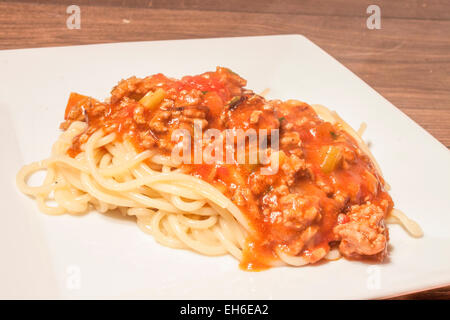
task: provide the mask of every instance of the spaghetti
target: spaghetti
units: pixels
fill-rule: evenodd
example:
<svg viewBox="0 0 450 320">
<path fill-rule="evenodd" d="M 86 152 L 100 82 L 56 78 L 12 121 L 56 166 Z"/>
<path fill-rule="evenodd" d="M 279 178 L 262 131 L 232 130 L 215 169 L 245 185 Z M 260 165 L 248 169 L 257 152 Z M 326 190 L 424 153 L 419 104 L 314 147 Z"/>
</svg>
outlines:
<svg viewBox="0 0 450 320">
<path fill-rule="evenodd" d="M 41 211 L 49 215 L 80 214 L 93 207 L 100 212 L 119 210 L 122 214 L 136 217 L 137 225 L 162 245 L 179 249 L 189 249 L 210 256 L 230 254 L 240 261 L 243 268 L 253 270 L 284 264 L 298 266 L 316 262 L 322 259 L 335 260 L 342 256 L 384 258 L 387 246 L 387 231 L 383 220 L 401 224 L 414 236 L 421 236 L 420 227 L 394 208 L 378 165 L 360 136 L 335 113 L 322 106 L 308 104 L 292 100 L 285 102 L 269 101 L 243 88 L 246 81 L 224 67 L 215 71 L 175 81 L 160 74 L 143 79 L 133 78 L 122 81 L 113 91 L 109 102 L 105 104 L 78 94 L 71 94 L 62 127 L 64 131 L 54 145 L 49 159 L 23 166 L 17 175 L 17 186 L 22 192 L 35 198 Z M 264 164 L 175 164 L 168 153 L 174 146 L 171 136 L 175 127 L 191 131 L 194 118 L 206 127 L 242 129 L 280 129 L 281 151 L 272 154 L 280 158 L 280 172 L 270 177 L 257 174 Z M 48 171 L 42 185 L 30 186 L 27 182 L 31 175 L 40 170 Z M 362 233 L 367 239 L 360 243 L 353 242 L 361 228 L 367 230 Z M 350 192 L 345 183 L 359 190 Z M 325 127 L 331 137 L 322 137 Z M 57 205 L 50 205 L 52 199 Z"/>
</svg>

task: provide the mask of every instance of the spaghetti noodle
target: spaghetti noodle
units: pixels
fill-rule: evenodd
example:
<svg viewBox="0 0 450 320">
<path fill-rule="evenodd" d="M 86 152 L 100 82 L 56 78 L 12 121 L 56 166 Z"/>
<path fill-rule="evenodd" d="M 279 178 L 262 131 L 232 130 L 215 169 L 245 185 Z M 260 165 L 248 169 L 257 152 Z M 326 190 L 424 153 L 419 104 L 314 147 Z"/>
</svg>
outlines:
<svg viewBox="0 0 450 320">
<path fill-rule="evenodd" d="M 179 81 L 167 78 L 160 74 L 142 79 L 132 78 L 123 81 L 114 89 L 109 103 L 102 103 L 82 95 L 72 94 L 66 110 L 64 131 L 53 146 L 51 156 L 47 159 L 24 166 L 17 174 L 17 186 L 22 192 L 35 198 L 41 212 L 52 215 L 84 213 L 93 207 L 100 212 L 119 210 L 122 214 L 136 217 L 137 225 L 161 244 L 172 248 L 189 249 L 207 255 L 230 254 L 240 261 L 243 268 L 255 270 L 282 264 L 300 266 L 324 259 L 337 260 L 342 254 L 351 257 L 384 257 L 387 245 L 387 230 L 384 226 L 384 219 L 401 224 L 414 236 L 421 236 L 421 228 L 393 207 L 380 168 L 360 136 L 335 113 L 322 106 L 312 106 L 296 101 L 269 101 L 243 88 L 246 81 L 224 67 L 195 77 L 186 77 Z M 258 172 L 265 164 L 175 164 L 167 151 L 174 147 L 171 135 L 176 127 L 191 131 L 193 119 L 202 120 L 205 127 L 243 129 L 281 129 L 281 151 L 272 153 L 280 158 L 280 172 L 272 176 L 261 177 Z M 40 170 L 48 171 L 42 185 L 30 186 L 27 182 L 31 175 Z M 353 241 L 362 227 L 368 229 L 363 234 L 368 240 L 358 244 Z M 346 183 L 359 190 L 352 193 L 340 183 Z M 325 125 L 331 137 L 322 137 Z M 327 152 L 312 152 L 313 148 Z M 336 181 L 333 185 L 324 178 Z M 57 205 L 50 205 L 52 199 Z M 374 219 L 381 212 L 380 219 Z"/>
</svg>

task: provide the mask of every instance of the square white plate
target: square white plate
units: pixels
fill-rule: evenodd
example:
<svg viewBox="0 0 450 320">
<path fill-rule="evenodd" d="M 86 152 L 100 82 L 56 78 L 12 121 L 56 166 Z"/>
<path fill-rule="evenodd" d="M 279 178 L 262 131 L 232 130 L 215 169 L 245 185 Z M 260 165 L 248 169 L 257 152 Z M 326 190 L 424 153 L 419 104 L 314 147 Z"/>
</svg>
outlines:
<svg viewBox="0 0 450 320">
<path fill-rule="evenodd" d="M 0 193 L 3 206 L 0 227 L 0 298 L 46 297 L 67 298 L 154 298 L 225 299 L 374 298 L 390 296 L 450 284 L 450 155 L 449 150 L 338 62 L 304 37 L 296 35 L 279 36 L 125 43 L 51 48 L 0 51 L 0 128 L 1 138 Z M 114 218 L 94 212 L 81 217 L 66 215 L 57 217 L 47 216 L 39 212 L 34 201 L 19 193 L 15 186 L 15 174 L 23 164 L 42 159 L 49 155 L 51 146 L 59 134 L 58 126 L 62 119 L 69 93 L 73 91 L 104 99 L 119 80 L 133 75 L 144 76 L 159 72 L 176 77 L 215 69 L 216 65 L 227 66 L 248 80 L 248 87 L 258 92 L 270 87 L 270 98 L 296 98 L 307 102 L 324 104 L 335 110 L 355 128 L 364 120 L 369 125 L 365 135 L 392 188 L 391 194 L 397 207 L 419 222 L 426 235 L 421 239 L 412 239 L 398 226 L 391 226 L 390 260 L 382 264 L 373 265 L 345 260 L 301 268 L 283 267 L 255 273 L 240 271 L 237 261 L 228 256 L 213 258 L 187 251 L 170 249 L 157 244 L 152 237 L 141 232 L 133 221 Z"/>
</svg>

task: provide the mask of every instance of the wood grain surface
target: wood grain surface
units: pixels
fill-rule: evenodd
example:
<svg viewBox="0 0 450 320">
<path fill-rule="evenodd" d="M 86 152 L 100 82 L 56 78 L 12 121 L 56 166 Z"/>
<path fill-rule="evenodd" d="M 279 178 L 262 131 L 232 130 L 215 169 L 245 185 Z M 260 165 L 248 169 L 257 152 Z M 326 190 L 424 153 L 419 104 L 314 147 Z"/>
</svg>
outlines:
<svg viewBox="0 0 450 320">
<path fill-rule="evenodd" d="M 133 41 L 285 34 L 303 34 L 328 52 L 428 131 L 445 146 L 450 147 L 450 0 L 369 0 L 304 0 L 253 0 L 249 1 L 239 0 L 218 1 L 208 0 L 117 0 L 95 1 L 83 0 L 21 1 L 0 1 L 0 49 L 9 49 Z M 450 286 L 400 297 L 396 299 L 450 299 Z M 81 29 L 69 30 L 66 26 L 66 7 L 74 3 L 81 7 Z M 367 14 L 366 9 L 371 3 L 381 7 L 381 30 L 369 30 L 366 25 Z"/>
</svg>

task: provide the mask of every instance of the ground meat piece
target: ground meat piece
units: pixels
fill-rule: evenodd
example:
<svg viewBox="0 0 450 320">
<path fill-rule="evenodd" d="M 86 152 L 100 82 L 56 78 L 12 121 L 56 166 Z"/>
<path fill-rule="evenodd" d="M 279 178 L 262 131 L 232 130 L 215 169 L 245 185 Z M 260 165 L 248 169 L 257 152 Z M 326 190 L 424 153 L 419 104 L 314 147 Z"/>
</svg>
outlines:
<svg viewBox="0 0 450 320">
<path fill-rule="evenodd" d="M 280 142 L 282 148 L 289 148 L 297 146 L 299 146 L 300 142 L 300 137 L 298 132 L 293 131 L 289 132 L 290 131 L 283 133 L 281 137 Z"/>
<path fill-rule="evenodd" d="M 297 177 L 306 172 L 306 164 L 304 160 L 293 154 L 291 154 L 288 158 L 283 151 L 280 151 L 280 161 L 278 170 L 280 174 L 266 175 L 261 174 L 261 169 L 251 173 L 248 180 L 251 192 L 256 195 L 262 194 L 275 185 L 279 188 L 288 189 L 288 186 L 293 185 Z M 267 171 L 273 164 L 272 162 L 264 167 Z"/>
<path fill-rule="evenodd" d="M 250 186 L 250 190 L 254 193 L 253 194 L 257 195 L 261 194 L 266 191 L 273 185 L 276 180 L 276 176 L 274 175 L 262 175 L 257 171 L 252 173 L 251 173 L 249 177 L 249 181 L 248 185 Z"/>
<path fill-rule="evenodd" d="M 202 93 L 200 90 L 194 90 L 196 89 L 192 90 L 181 90 L 176 96 L 176 105 L 181 106 L 179 105 L 186 106 L 197 106 L 199 105 L 201 101 Z"/>
<path fill-rule="evenodd" d="M 251 197 L 249 189 L 241 186 L 238 186 L 234 191 L 232 196 L 231 199 L 234 202 L 239 206 L 243 206 L 247 203 L 249 198 Z"/>
<path fill-rule="evenodd" d="M 162 74 L 157 74 L 143 78 L 138 78 L 134 76 L 125 80 L 121 80 L 113 89 L 111 93 L 110 103 L 116 103 L 126 97 L 130 98 L 137 101 L 150 91 L 154 91 L 158 88 L 161 88 L 163 84 L 165 85 L 164 89 L 165 89 L 168 97 L 172 96 L 175 98 L 177 97 L 176 90 L 170 88 L 177 82 L 175 80 L 167 77 Z"/>
<path fill-rule="evenodd" d="M 80 121 L 84 119 L 84 113 L 82 108 L 78 105 L 72 105 L 68 111 L 66 117 L 67 120 L 71 120 L 75 121 L 76 120 Z"/>
<path fill-rule="evenodd" d="M 193 108 L 187 109 L 187 108 L 182 112 L 184 116 L 191 118 L 205 119 L 207 110 L 201 110 L 198 108 Z"/>
<path fill-rule="evenodd" d="M 245 95 L 233 98 L 224 109 L 224 110 L 221 116 L 221 120 L 227 128 L 240 129 L 246 130 L 249 129 L 267 129 L 269 135 L 271 129 L 278 129 L 280 124 L 276 112 L 273 107 L 269 104 L 261 97 L 253 93 L 251 94 Z"/>
<path fill-rule="evenodd" d="M 294 256 L 300 253 L 303 249 L 306 246 L 312 241 L 319 230 L 319 226 L 309 226 L 303 231 L 301 233 L 295 240 L 290 241 L 290 242 L 287 246 L 290 255 L 294 255 Z"/>
<path fill-rule="evenodd" d="M 291 227 L 300 230 L 302 230 L 309 226 L 311 223 L 317 219 L 320 219 L 320 205 L 318 199 L 313 197 L 306 197 L 301 195 L 297 193 L 293 193 L 283 196 L 279 199 L 279 208 L 283 214 L 283 219 L 285 226 Z"/>
<path fill-rule="evenodd" d="M 318 176 L 317 178 L 316 176 L 315 182 L 316 186 L 318 186 L 324 193 L 328 195 L 332 195 L 334 193 L 334 189 L 333 185 L 330 185 L 322 176 Z"/>
<path fill-rule="evenodd" d="M 94 101 L 90 100 L 89 103 L 88 107 L 86 111 L 88 113 L 89 117 L 96 117 L 104 115 L 107 109 L 106 105 L 97 101 L 93 100 Z"/>
<path fill-rule="evenodd" d="M 160 110 L 156 112 L 150 124 L 151 128 L 157 132 L 163 132 L 167 131 L 169 126 L 166 124 L 170 121 L 170 126 L 173 130 L 176 126 L 176 125 L 184 122 L 192 124 L 196 121 L 200 123 L 202 128 L 205 128 L 207 126 L 208 122 L 206 118 L 208 110 L 206 107 L 199 105 L 201 106 L 194 106 L 174 107 L 167 110 Z"/>
<path fill-rule="evenodd" d="M 230 69 L 222 67 L 217 67 L 216 70 L 216 74 L 221 78 L 221 82 L 225 84 L 230 92 L 232 96 L 238 95 L 242 92 L 241 88 L 246 86 L 247 82 L 246 80 L 242 78 L 237 74 L 230 70 Z"/>
<path fill-rule="evenodd" d="M 363 256 L 370 256 L 382 261 L 387 251 L 387 240 L 388 236 L 384 221 L 384 217 L 385 213 L 383 209 L 369 202 L 363 205 L 356 205 L 351 207 L 349 213 L 344 217 L 339 216 L 338 220 L 343 223 L 337 225 L 334 229 L 335 236 L 341 240 L 339 247 L 340 253 L 347 257 L 356 258 Z"/>
<path fill-rule="evenodd" d="M 113 89 L 111 92 L 111 97 L 110 99 L 111 103 L 116 103 L 123 99 L 124 97 L 128 97 L 132 99 L 137 100 L 141 99 L 144 95 L 150 91 L 154 91 L 158 86 L 158 81 L 161 75 L 155 75 L 142 79 L 134 76 L 125 80 L 121 80 Z"/>
<path fill-rule="evenodd" d="M 134 110 L 133 114 L 133 118 L 136 123 L 141 124 L 147 123 L 146 122 L 146 120 L 144 116 L 144 112 L 145 110 L 143 106 L 137 106 Z"/>
<path fill-rule="evenodd" d="M 165 105 L 152 113 L 151 121 L 148 121 L 148 127 L 152 132 L 155 135 L 147 138 L 149 144 L 153 143 L 154 139 L 159 147 L 171 151 L 175 143 L 171 140 L 174 130 L 181 129 L 188 130 L 192 138 L 194 137 L 194 124 L 199 122 L 201 129 L 205 129 L 208 125 L 207 115 L 209 110 L 204 106 L 200 105 L 196 106 L 185 106 L 177 107 L 166 102 Z M 134 120 L 138 123 L 142 120 L 138 111 L 136 115 L 136 107 L 135 109 Z"/>
<path fill-rule="evenodd" d="M 299 157 L 294 154 L 293 154 L 286 158 L 281 165 L 281 169 L 285 175 L 284 180 L 288 186 L 291 186 L 295 181 L 296 177 L 306 170 L 306 164 L 304 159 L 300 159 Z"/>
<path fill-rule="evenodd" d="M 349 148 L 348 146 L 342 145 L 341 144 L 342 156 L 342 167 L 345 169 L 349 169 L 351 165 L 355 160 L 356 159 L 356 155 L 354 151 Z"/>
<path fill-rule="evenodd" d="M 168 131 L 168 128 L 166 124 L 167 122 L 171 117 L 171 113 L 172 112 L 168 111 L 158 110 L 154 115 L 149 124 L 150 129 L 157 133 L 162 133 Z"/>
<path fill-rule="evenodd" d="M 340 190 L 338 190 L 338 191 L 334 193 L 333 198 L 342 206 L 340 207 L 344 207 L 347 203 L 349 199 L 349 196 L 344 192 Z"/>
<path fill-rule="evenodd" d="M 313 125 L 320 121 L 317 115 L 311 106 L 303 102 L 298 101 L 294 100 L 288 100 L 284 102 L 271 103 L 275 105 L 279 115 L 282 123 L 282 130 L 289 130 L 302 127 L 304 125 Z"/>
<path fill-rule="evenodd" d="M 206 118 L 208 113 L 208 108 L 201 105 L 198 106 L 186 106 L 179 108 L 177 108 L 181 110 L 181 115 L 178 120 L 180 121 L 178 122 L 184 122 L 186 123 L 193 124 L 196 122 L 200 124 L 202 130 L 208 126 L 208 122 Z"/>
<path fill-rule="evenodd" d="M 124 97 L 129 95 L 130 93 L 135 91 L 139 85 L 143 82 L 143 79 L 138 78 L 134 76 L 125 80 L 124 79 L 119 82 L 113 89 L 111 92 L 111 103 L 115 103 L 119 101 Z"/>
</svg>

